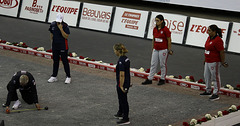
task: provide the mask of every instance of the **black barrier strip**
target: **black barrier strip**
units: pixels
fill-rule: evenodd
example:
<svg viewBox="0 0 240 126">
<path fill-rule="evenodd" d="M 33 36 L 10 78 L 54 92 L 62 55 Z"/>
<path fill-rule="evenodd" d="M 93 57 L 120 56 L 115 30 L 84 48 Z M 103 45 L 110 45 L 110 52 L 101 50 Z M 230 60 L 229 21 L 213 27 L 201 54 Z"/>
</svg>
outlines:
<svg viewBox="0 0 240 126">
<path fill-rule="evenodd" d="M 231 21 L 229 24 L 228 31 L 225 44 L 225 51 L 228 51 L 229 43 L 231 35 L 231 32 L 233 27 L 233 23 Z"/>
<path fill-rule="evenodd" d="M 145 30 L 144 35 L 145 40 L 146 39 L 148 35 L 148 31 L 151 20 L 151 18 L 152 12 L 150 10 L 148 13 L 148 16 Z"/>
<path fill-rule="evenodd" d="M 184 34 L 182 44 L 183 45 L 187 44 L 186 43 L 187 36 L 189 27 L 190 19 L 189 15 L 188 17 L 187 15 L 187 20 L 186 21 Z"/>
<path fill-rule="evenodd" d="M 84 3 L 82 2 L 81 1 L 79 8 L 79 13 L 78 14 L 80 15 L 78 15 L 76 27 L 79 27 L 82 13 L 82 11 Z"/>
<path fill-rule="evenodd" d="M 46 16 L 45 22 L 48 22 L 50 12 L 52 1 L 53 0 L 49 0 L 49 2 Z"/>
<path fill-rule="evenodd" d="M 115 12 L 116 11 L 116 7 L 113 7 L 112 10 L 112 12 L 109 26 L 108 33 L 111 33 L 112 31 L 113 24 Z"/>
<path fill-rule="evenodd" d="M 22 1 L 24 0 L 20 0 L 19 6 L 17 14 L 17 18 L 19 18 L 21 11 L 22 5 Z"/>
</svg>

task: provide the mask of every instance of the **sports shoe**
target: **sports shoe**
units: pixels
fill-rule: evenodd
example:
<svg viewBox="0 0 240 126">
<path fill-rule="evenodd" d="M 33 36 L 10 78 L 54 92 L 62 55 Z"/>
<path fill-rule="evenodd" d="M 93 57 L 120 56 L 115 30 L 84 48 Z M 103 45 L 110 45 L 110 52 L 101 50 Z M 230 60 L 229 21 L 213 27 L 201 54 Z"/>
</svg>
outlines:
<svg viewBox="0 0 240 126">
<path fill-rule="evenodd" d="M 122 119 L 118 121 L 117 124 L 120 125 L 125 125 L 130 124 L 130 123 L 129 119 Z"/>
<path fill-rule="evenodd" d="M 209 93 L 205 91 L 206 92 L 201 93 L 200 96 L 211 96 L 211 93 Z"/>
<path fill-rule="evenodd" d="M 214 101 L 220 99 L 220 97 L 218 95 L 214 94 L 209 98 L 209 100 Z"/>
<path fill-rule="evenodd" d="M 162 85 L 165 84 L 165 80 L 160 79 L 160 82 L 159 80 L 158 85 Z"/>
<path fill-rule="evenodd" d="M 12 109 L 17 109 L 21 107 L 21 103 L 18 99 L 16 102 L 15 100 L 14 106 L 13 104 Z"/>
<path fill-rule="evenodd" d="M 71 78 L 69 77 L 67 77 L 65 81 L 65 84 L 70 84 L 71 82 Z"/>
<path fill-rule="evenodd" d="M 120 114 L 118 113 L 113 116 L 117 119 L 123 119 L 123 114 Z"/>
<path fill-rule="evenodd" d="M 56 82 L 57 80 L 57 78 L 55 77 L 49 77 L 51 78 L 47 81 L 50 83 Z"/>
<path fill-rule="evenodd" d="M 152 84 L 152 80 L 146 79 L 143 83 L 142 81 L 142 85 Z"/>
<path fill-rule="evenodd" d="M 2 107 L 6 107 L 6 104 L 2 104 Z"/>
</svg>

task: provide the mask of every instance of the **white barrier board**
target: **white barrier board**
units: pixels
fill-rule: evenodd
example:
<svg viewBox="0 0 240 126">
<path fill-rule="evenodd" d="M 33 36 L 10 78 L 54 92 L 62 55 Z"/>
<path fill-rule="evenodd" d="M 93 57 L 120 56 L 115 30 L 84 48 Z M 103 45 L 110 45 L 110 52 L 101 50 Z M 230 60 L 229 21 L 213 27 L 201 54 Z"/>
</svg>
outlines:
<svg viewBox="0 0 240 126">
<path fill-rule="evenodd" d="M 112 32 L 115 33 L 127 35 L 139 37 L 141 37 L 143 38 L 144 36 L 146 25 L 148 15 L 148 11 L 144 11 L 131 9 L 116 7 L 116 10 L 113 23 Z"/>
<path fill-rule="evenodd" d="M 48 6 L 49 2 L 49 0 L 23 0 L 20 16 L 22 18 L 30 19 L 33 20 L 46 22 L 45 21 L 47 13 Z"/>
<path fill-rule="evenodd" d="M 102 31 L 108 32 L 108 31 L 110 24 L 110 23 L 112 12 L 113 7 L 109 6 L 98 5 L 94 4 L 84 3 L 83 7 L 80 21 L 80 25 L 79 27 L 91 29 Z"/>
<path fill-rule="evenodd" d="M 20 0 L 0 0 L 0 14 L 10 16 L 17 17 L 18 9 L 19 8 Z"/>
<path fill-rule="evenodd" d="M 225 46 L 226 38 L 228 30 L 229 22 L 220 21 L 214 20 L 206 19 L 191 17 L 190 20 L 188 31 L 186 42 L 187 45 L 190 45 L 200 47 L 204 47 L 206 41 L 209 35 L 207 33 L 208 27 L 213 24 L 217 25 L 218 27 L 222 29 L 222 35 L 223 35 L 222 39 L 224 43 L 224 48 Z"/>
<path fill-rule="evenodd" d="M 70 26 L 76 26 L 77 22 L 77 20 L 79 13 L 80 2 L 71 1 L 59 0 L 52 0 L 48 22 L 50 23 L 56 20 L 56 16 L 58 13 L 62 13 L 64 17 L 63 21 L 67 23 Z"/>
<path fill-rule="evenodd" d="M 187 16 L 180 15 L 170 14 L 159 12 L 152 12 L 152 13 L 149 26 L 148 30 L 148 34 L 147 38 L 152 39 L 153 37 L 153 29 L 155 26 L 155 17 L 160 14 L 163 15 L 166 24 L 165 24 L 169 29 L 171 32 L 171 38 L 173 43 L 177 43 L 182 44 L 185 30 L 186 24 Z"/>
<path fill-rule="evenodd" d="M 233 25 L 230 38 L 228 50 L 229 51 L 237 53 L 240 53 L 240 23 L 233 23 Z"/>
</svg>

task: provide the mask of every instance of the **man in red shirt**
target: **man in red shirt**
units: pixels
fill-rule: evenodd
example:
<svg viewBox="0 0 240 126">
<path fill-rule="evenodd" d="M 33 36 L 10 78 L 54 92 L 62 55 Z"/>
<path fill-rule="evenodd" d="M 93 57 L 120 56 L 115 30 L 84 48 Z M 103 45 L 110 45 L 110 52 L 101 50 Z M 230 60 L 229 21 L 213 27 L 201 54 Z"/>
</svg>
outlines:
<svg viewBox="0 0 240 126">
<path fill-rule="evenodd" d="M 204 63 L 205 65 L 204 72 L 204 76 L 206 84 L 206 88 L 205 92 L 200 94 L 200 95 L 204 96 L 205 95 L 211 95 L 212 88 L 211 87 L 211 83 L 215 84 L 214 85 L 214 88 L 212 96 L 209 98 L 211 101 L 218 100 L 219 98 L 218 93 L 220 89 L 221 85 L 220 74 L 220 67 L 221 63 L 224 67 L 228 67 L 228 65 L 225 61 L 225 56 L 223 43 L 222 36 L 222 32 L 220 28 L 219 28 L 215 25 L 211 25 L 210 27 L 209 25 L 208 32 L 209 36 L 205 44 L 205 59 Z"/>
</svg>

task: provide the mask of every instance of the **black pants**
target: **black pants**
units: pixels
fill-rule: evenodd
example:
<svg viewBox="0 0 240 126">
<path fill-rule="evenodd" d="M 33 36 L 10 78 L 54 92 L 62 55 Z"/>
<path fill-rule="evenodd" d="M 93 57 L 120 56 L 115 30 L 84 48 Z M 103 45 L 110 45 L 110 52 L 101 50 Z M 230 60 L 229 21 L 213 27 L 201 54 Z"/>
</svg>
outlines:
<svg viewBox="0 0 240 126">
<path fill-rule="evenodd" d="M 53 53 L 53 63 L 54 61 L 53 66 L 53 72 L 52 76 L 55 77 L 57 76 L 59 67 L 59 62 L 61 56 L 62 64 L 63 62 L 65 72 L 67 77 L 71 77 L 70 74 L 70 68 L 68 58 L 68 50 L 53 50 L 52 55 Z"/>
<path fill-rule="evenodd" d="M 119 108 L 118 112 L 119 114 L 123 114 L 123 119 L 129 119 L 128 114 L 129 116 L 129 107 L 127 97 L 127 93 L 125 93 L 120 89 L 121 88 L 117 86 L 117 91 L 119 103 Z"/>
<path fill-rule="evenodd" d="M 28 91 L 24 90 L 19 90 L 22 96 L 22 98 L 25 102 L 29 104 L 33 104 L 34 103 L 34 99 L 32 94 Z M 16 91 L 15 91 L 12 96 L 11 101 L 15 101 L 18 100 L 18 96 Z"/>
</svg>

